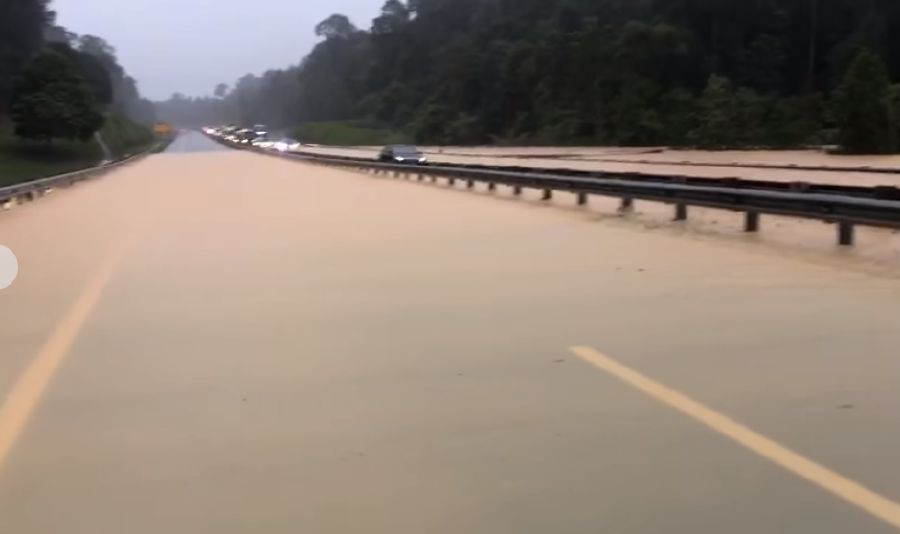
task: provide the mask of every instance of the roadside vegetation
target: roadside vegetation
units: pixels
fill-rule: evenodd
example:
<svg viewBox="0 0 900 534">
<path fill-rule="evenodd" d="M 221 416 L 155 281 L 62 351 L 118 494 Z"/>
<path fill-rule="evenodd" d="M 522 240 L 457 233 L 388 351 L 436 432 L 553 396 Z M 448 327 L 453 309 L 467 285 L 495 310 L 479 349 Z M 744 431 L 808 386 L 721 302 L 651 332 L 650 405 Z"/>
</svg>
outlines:
<svg viewBox="0 0 900 534">
<path fill-rule="evenodd" d="M 878 153 L 897 151 L 900 125 L 899 93 L 891 84 L 900 81 L 900 32 L 900 3 L 896 0 L 645 0 L 388 0 L 367 29 L 357 27 L 348 17 L 336 13 L 315 27 L 320 43 L 299 65 L 240 78 L 231 88 L 221 83 L 215 97 L 191 99 L 179 94 L 158 108 L 163 116 L 201 123 L 265 123 L 288 131 L 298 125 L 362 120 L 384 125 L 387 130 L 408 132 L 419 142 L 432 144 L 584 144 L 697 146 L 706 148 L 757 147 L 794 147 L 841 143 L 845 152 Z"/>
<path fill-rule="evenodd" d="M 382 145 L 412 143 L 412 136 L 389 128 L 366 121 L 334 121 L 330 122 L 310 122 L 293 129 L 290 133 L 291 137 L 301 140 L 306 143 L 342 146 L 365 145 Z"/>
<path fill-rule="evenodd" d="M 0 187 L 52 175 L 76 170 L 97 164 L 103 157 L 102 148 L 94 141 L 57 141 L 50 145 L 45 143 L 25 140 L 17 138 L 12 134 L 12 127 L 9 123 L 0 126 Z"/>
<path fill-rule="evenodd" d="M 55 24 L 55 17 L 48 0 L 10 0 L 4 3 L 4 15 L 0 24 L 0 98 L 0 186 L 96 165 L 107 158 L 117 159 L 147 148 L 156 142 L 149 125 L 156 119 L 152 103 L 140 97 L 136 83 L 119 64 L 113 48 L 101 38 L 89 35 L 78 36 Z M 98 133 L 109 154 L 95 138 Z"/>
</svg>

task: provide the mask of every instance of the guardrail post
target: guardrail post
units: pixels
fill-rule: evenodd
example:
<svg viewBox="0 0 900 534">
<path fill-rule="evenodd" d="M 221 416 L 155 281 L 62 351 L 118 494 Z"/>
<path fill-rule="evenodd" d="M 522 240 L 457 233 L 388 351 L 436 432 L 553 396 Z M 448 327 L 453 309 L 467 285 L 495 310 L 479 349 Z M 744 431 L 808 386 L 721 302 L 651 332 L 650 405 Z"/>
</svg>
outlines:
<svg viewBox="0 0 900 534">
<path fill-rule="evenodd" d="M 544 189 L 543 191 L 542 200 L 551 200 L 552 198 L 552 190 L 550 189 Z"/>
<path fill-rule="evenodd" d="M 588 196 L 587 193 L 581 192 L 580 191 L 577 195 L 577 203 L 579 206 L 583 206 L 587 204 L 588 200 Z"/>
<path fill-rule="evenodd" d="M 759 213 L 752 211 L 748 211 L 745 215 L 744 231 L 752 233 L 759 231 Z"/>
<path fill-rule="evenodd" d="M 448 180 L 448 185 L 453 186 L 455 185 L 455 178 L 453 177 L 449 177 Z"/>
<path fill-rule="evenodd" d="M 496 183 L 492 182 L 489 182 L 488 185 L 488 190 L 491 191 L 495 191 L 496 189 Z"/>
<path fill-rule="evenodd" d="M 422 173 L 418 173 L 417 180 L 421 182 L 422 181 L 424 180 L 424 175 Z"/>
<path fill-rule="evenodd" d="M 844 246 L 851 246 L 854 244 L 855 232 L 855 226 L 852 222 L 842 221 L 838 223 L 838 237 L 839 245 Z"/>
<path fill-rule="evenodd" d="M 522 194 L 522 187 L 518 185 L 514 185 L 516 186 L 513 186 L 513 194 L 517 196 Z"/>
<path fill-rule="evenodd" d="M 688 208 L 686 204 L 678 203 L 676 205 L 675 216 L 674 221 L 683 221 L 687 219 Z"/>
<path fill-rule="evenodd" d="M 466 185 L 468 189 L 474 188 L 474 180 L 468 179 Z"/>
<path fill-rule="evenodd" d="M 432 183 L 435 183 L 437 180 L 437 176 L 435 175 L 431 175 L 430 178 Z"/>
<path fill-rule="evenodd" d="M 634 203 L 633 198 L 629 197 L 623 197 L 620 204 L 619 211 L 625 213 L 633 211 Z"/>
</svg>

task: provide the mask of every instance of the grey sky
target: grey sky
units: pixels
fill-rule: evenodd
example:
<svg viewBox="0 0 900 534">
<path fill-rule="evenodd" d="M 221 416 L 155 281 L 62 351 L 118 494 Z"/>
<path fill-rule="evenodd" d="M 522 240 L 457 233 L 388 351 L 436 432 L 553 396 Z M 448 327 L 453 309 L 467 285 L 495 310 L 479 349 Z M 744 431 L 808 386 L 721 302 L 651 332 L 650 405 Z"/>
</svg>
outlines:
<svg viewBox="0 0 900 534">
<path fill-rule="evenodd" d="M 151 99 L 165 99 L 176 91 L 195 96 L 210 94 L 219 81 L 231 84 L 239 77 L 249 72 L 258 74 L 268 69 L 284 67 L 299 62 L 315 44 L 314 26 L 332 13 L 345 13 L 358 27 L 367 28 L 383 4 L 383 0 L 53 0 L 53 8 L 58 14 L 58 22 L 75 33 L 100 35 L 116 47 L 121 64 L 139 81 L 142 94 Z"/>
</svg>

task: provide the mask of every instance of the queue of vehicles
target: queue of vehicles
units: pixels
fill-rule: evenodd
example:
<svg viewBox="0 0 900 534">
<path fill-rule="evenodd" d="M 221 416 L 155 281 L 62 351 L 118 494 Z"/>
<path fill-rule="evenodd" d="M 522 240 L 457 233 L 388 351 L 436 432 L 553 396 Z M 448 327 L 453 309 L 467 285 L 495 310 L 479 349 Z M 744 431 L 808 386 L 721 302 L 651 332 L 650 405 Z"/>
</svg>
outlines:
<svg viewBox="0 0 900 534">
<path fill-rule="evenodd" d="M 260 124 L 248 128 L 231 125 L 218 127 L 204 127 L 203 131 L 208 135 L 220 138 L 231 143 L 247 145 L 263 149 L 284 152 L 290 152 L 299 151 L 302 145 L 294 139 L 283 137 L 274 137 L 270 135 L 267 126 Z"/>
<path fill-rule="evenodd" d="M 264 150 L 272 150 L 280 152 L 299 152 L 303 146 L 299 141 L 289 138 L 271 137 L 265 125 L 258 124 L 248 128 L 231 125 L 218 127 L 204 127 L 203 131 L 208 135 L 220 138 L 230 143 L 247 145 Z M 382 162 L 416 165 L 426 165 L 428 161 L 424 153 L 413 145 L 387 145 L 379 152 L 375 159 Z"/>
</svg>

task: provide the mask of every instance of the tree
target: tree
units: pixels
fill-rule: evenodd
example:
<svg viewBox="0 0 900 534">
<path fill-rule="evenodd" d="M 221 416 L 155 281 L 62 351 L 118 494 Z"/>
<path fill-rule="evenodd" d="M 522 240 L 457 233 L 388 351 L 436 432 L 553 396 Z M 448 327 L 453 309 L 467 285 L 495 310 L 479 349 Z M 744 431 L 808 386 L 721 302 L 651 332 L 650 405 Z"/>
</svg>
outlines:
<svg viewBox="0 0 900 534">
<path fill-rule="evenodd" d="M 42 28 L 53 18 L 47 8 L 47 0 L 0 0 L 0 116 L 4 115 L 11 98 L 15 78 L 21 69 L 41 46 L 43 42 Z"/>
<path fill-rule="evenodd" d="M 92 35 L 84 35 L 77 38 L 77 48 L 81 51 L 96 57 L 116 62 L 116 53 L 115 48 L 110 45 L 107 41 L 100 37 Z"/>
<path fill-rule="evenodd" d="M 76 139 L 87 139 L 103 125 L 103 116 L 98 110 L 90 89 L 84 79 L 78 74 L 77 67 L 58 52 L 48 50 L 35 57 L 25 70 L 15 89 L 15 95 L 11 109 L 11 116 L 15 124 L 16 135 L 24 138 L 44 140 L 49 143 L 55 138 Z"/>
<path fill-rule="evenodd" d="M 410 13 L 406 5 L 399 0 L 387 0 L 382 8 L 380 16 L 373 20 L 372 29 L 372 34 L 386 34 L 396 32 L 406 23 L 410 20 Z"/>
<path fill-rule="evenodd" d="M 77 67 L 79 73 L 85 80 L 92 91 L 96 102 L 103 106 L 109 106 L 114 101 L 114 88 L 110 74 L 100 59 L 92 55 L 74 49 L 66 43 L 53 43 L 49 47 L 64 56 Z"/>
<path fill-rule="evenodd" d="M 711 75 L 707 85 L 700 99 L 699 125 L 692 135 L 694 141 L 701 146 L 709 148 L 724 148 L 736 145 L 740 134 L 738 115 L 733 86 L 728 79 L 717 75 Z"/>
<path fill-rule="evenodd" d="M 216 87 L 214 91 L 214 95 L 218 98 L 223 98 L 227 95 L 228 91 L 228 85 L 224 83 L 219 83 Z"/>
<path fill-rule="evenodd" d="M 333 14 L 318 24 L 315 29 L 316 36 L 323 37 L 327 39 L 346 37 L 355 32 L 358 31 L 346 15 L 340 14 Z"/>
<path fill-rule="evenodd" d="M 696 127 L 697 113 L 697 105 L 696 98 L 686 89 L 677 87 L 664 94 L 661 101 L 661 106 L 664 131 L 663 137 L 670 143 L 681 145 L 688 143 L 690 133 Z"/>
<path fill-rule="evenodd" d="M 896 139 L 893 123 L 893 114 L 891 104 L 891 88 L 884 62 L 874 53 L 867 49 L 861 49 L 855 57 L 835 95 L 834 110 L 839 132 L 837 140 L 845 152 L 857 154 L 872 153 L 890 153 L 896 149 Z"/>
<path fill-rule="evenodd" d="M 275 123 L 275 118 L 289 128 L 310 121 L 355 120 L 417 134 L 421 139 L 461 141 L 513 138 L 519 142 L 571 142 L 681 144 L 693 142 L 712 147 L 751 145 L 792 146 L 818 140 L 830 118 L 822 102 L 831 100 L 859 47 L 864 45 L 882 55 L 889 79 L 900 82 L 900 32 L 889 30 L 900 26 L 900 0 L 381 0 L 383 7 L 366 30 L 358 30 L 345 15 L 334 14 L 315 27 L 322 39 L 300 64 L 262 76 L 247 91 L 233 91 L 218 102 L 237 119 L 239 109 L 245 121 Z M 215 108 L 205 99 L 194 99 L 198 117 Z"/>
<path fill-rule="evenodd" d="M 81 54 L 89 56 L 101 64 L 108 74 L 112 88 L 112 95 L 111 102 L 108 108 L 133 120 L 142 120 L 140 116 L 146 116 L 145 112 L 141 111 L 143 107 L 136 80 L 128 75 L 125 70 L 119 63 L 115 48 L 102 38 L 92 35 L 83 35 L 75 39 L 76 48 Z"/>
<path fill-rule="evenodd" d="M 483 127 L 477 117 L 463 113 L 447 126 L 446 139 L 447 143 L 453 145 L 475 145 L 483 143 L 487 140 Z"/>
</svg>

